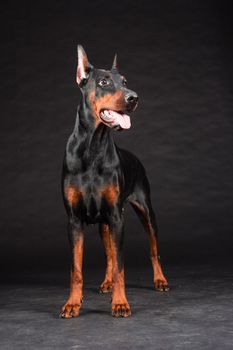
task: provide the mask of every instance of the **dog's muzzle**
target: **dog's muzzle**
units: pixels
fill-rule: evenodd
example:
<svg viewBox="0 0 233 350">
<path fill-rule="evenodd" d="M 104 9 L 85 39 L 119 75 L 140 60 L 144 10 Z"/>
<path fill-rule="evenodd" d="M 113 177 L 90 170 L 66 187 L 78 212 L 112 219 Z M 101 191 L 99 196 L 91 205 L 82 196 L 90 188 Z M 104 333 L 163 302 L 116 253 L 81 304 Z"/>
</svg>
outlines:
<svg viewBox="0 0 233 350">
<path fill-rule="evenodd" d="M 127 108 L 127 112 L 128 111 L 130 112 L 135 110 L 138 104 L 138 96 L 135 92 L 131 92 L 129 93 L 125 96 L 125 100 Z"/>
</svg>

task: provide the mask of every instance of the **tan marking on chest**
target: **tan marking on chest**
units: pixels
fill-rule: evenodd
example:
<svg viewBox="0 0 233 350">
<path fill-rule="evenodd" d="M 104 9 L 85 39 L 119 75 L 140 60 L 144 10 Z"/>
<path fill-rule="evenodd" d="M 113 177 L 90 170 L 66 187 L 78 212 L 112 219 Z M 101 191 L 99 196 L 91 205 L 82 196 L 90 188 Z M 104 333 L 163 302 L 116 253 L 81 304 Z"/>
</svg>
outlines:
<svg viewBox="0 0 233 350">
<path fill-rule="evenodd" d="M 107 201 L 110 205 L 114 205 L 117 201 L 119 194 L 119 187 L 115 185 L 111 185 L 105 188 L 105 189 L 101 191 L 102 195 Z"/>
<path fill-rule="evenodd" d="M 82 193 L 77 187 L 70 185 L 65 188 L 65 195 L 68 202 L 71 206 L 76 206 L 82 196 Z"/>
</svg>

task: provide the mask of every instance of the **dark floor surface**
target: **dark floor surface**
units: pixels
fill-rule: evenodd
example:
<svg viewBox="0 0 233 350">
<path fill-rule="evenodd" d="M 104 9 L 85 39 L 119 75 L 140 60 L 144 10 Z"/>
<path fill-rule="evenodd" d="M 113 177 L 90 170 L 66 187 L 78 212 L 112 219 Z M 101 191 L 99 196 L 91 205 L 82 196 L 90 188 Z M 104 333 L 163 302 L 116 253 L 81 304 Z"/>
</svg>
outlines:
<svg viewBox="0 0 233 350">
<path fill-rule="evenodd" d="M 125 319 L 115 319 L 110 314 L 110 295 L 104 295 L 98 294 L 98 285 L 102 278 L 103 271 L 98 270 L 85 273 L 85 280 L 84 301 L 79 318 L 63 320 L 58 317 L 60 307 L 64 302 L 68 292 L 67 284 L 68 280 L 63 274 L 39 274 L 18 276 L 15 283 L 9 282 L 1 285 L 1 300 L 0 337 L 1 341 L 0 348 L 5 350 L 24 349 L 137 349 L 193 349 L 197 350 L 204 349 L 224 350 L 233 348 L 233 278 L 230 267 L 197 266 L 193 267 L 169 267 L 166 271 L 172 290 L 168 293 L 161 293 L 153 291 L 151 274 L 149 269 L 127 269 L 127 295 L 132 308 L 132 317 Z"/>
</svg>

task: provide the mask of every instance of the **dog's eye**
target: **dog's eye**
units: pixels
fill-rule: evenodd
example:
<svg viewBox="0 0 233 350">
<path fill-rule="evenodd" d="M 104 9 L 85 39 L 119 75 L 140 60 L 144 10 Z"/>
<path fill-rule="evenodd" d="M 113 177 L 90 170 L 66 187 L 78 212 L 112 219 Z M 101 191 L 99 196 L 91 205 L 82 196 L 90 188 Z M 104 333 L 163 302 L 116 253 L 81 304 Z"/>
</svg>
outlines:
<svg viewBox="0 0 233 350">
<path fill-rule="evenodd" d="M 122 80 L 122 83 L 125 87 L 127 85 L 127 81 L 124 77 Z"/>
<path fill-rule="evenodd" d="M 105 78 L 104 78 L 99 81 L 99 85 L 103 87 L 104 86 L 106 86 L 110 84 L 109 80 L 108 80 Z"/>
</svg>

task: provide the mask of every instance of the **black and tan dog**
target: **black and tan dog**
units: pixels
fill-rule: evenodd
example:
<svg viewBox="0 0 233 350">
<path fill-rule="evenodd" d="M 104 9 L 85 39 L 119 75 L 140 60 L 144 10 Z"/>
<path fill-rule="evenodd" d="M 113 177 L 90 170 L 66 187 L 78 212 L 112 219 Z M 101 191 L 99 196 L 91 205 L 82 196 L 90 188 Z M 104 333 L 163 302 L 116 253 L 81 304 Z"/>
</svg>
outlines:
<svg viewBox="0 0 233 350">
<path fill-rule="evenodd" d="M 155 218 L 150 199 L 150 192 L 149 183 L 142 165 L 138 159 L 131 153 L 116 146 L 113 140 L 112 129 L 121 130 L 130 128 L 130 117 L 126 114 L 135 110 L 138 103 L 138 95 L 128 88 L 126 80 L 117 70 L 116 56 L 111 70 L 96 69 L 90 64 L 82 47 L 78 46 L 77 82 L 82 92 L 82 100 L 78 110 L 76 122 L 73 132 L 69 138 L 66 149 L 63 168 L 63 189 L 64 201 L 69 221 L 69 237 L 72 249 L 72 259 L 70 295 L 61 312 L 61 318 L 78 317 L 83 295 L 82 262 L 83 258 L 84 224 L 99 224 L 106 255 L 107 265 L 105 278 L 100 288 L 102 292 L 112 291 L 112 315 L 118 317 L 127 317 L 132 314 L 125 293 L 124 268 L 122 248 L 123 244 L 124 214 L 123 216 L 124 206 L 129 201 L 139 216 L 149 236 L 151 258 L 154 274 L 154 286 L 157 291 L 168 291 L 168 285 L 163 274 L 159 260 L 156 237 L 157 233 Z"/>
</svg>

